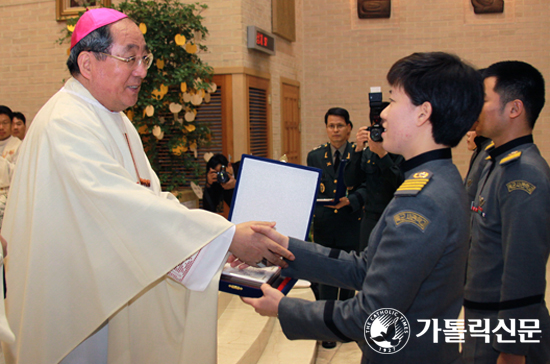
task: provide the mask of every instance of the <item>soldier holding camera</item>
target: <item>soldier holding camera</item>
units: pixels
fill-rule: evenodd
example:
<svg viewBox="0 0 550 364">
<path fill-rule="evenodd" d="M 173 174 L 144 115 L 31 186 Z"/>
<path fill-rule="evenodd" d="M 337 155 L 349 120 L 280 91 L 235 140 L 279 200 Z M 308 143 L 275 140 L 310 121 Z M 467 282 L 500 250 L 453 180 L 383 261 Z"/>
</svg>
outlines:
<svg viewBox="0 0 550 364">
<path fill-rule="evenodd" d="M 360 185 L 356 192 L 358 198 L 351 204 L 354 211 L 364 206 L 364 208 L 360 231 L 360 252 L 366 248 L 370 234 L 385 208 L 392 198 L 395 191 L 404 180 L 403 173 L 400 167 L 404 157 L 395 154 L 389 153 L 383 148 L 381 135 L 384 130 L 380 125 L 380 113 L 389 104 L 382 101 L 382 94 L 378 92 L 369 94 L 371 112 L 370 115 L 371 127 L 362 127 L 358 130 L 356 138 L 357 144 L 345 171 L 345 181 L 347 185 Z"/>
</svg>

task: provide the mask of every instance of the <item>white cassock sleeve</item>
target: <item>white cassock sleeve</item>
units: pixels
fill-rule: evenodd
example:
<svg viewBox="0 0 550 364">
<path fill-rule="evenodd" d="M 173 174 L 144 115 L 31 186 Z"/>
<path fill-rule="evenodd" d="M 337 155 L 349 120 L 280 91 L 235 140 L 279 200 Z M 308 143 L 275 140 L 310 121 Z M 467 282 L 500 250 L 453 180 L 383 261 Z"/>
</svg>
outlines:
<svg viewBox="0 0 550 364">
<path fill-rule="evenodd" d="M 236 228 L 237 227 L 233 226 L 224 232 L 192 256 L 183 262 L 171 271 L 168 276 L 182 284 L 190 290 L 199 291 L 204 291 L 214 275 L 218 270 L 224 259 L 226 259 L 227 254 L 221 252 L 227 252 L 234 236 Z"/>
</svg>

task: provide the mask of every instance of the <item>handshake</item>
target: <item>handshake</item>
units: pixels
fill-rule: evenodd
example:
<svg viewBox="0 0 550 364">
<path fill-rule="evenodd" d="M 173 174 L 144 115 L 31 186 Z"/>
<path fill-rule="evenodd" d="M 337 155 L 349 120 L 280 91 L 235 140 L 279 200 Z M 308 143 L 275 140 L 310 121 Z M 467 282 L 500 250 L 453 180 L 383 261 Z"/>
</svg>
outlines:
<svg viewBox="0 0 550 364">
<path fill-rule="evenodd" d="M 289 238 L 281 234 L 274 229 L 276 223 L 264 222 L 248 222 L 237 225 L 235 234 L 229 250 L 232 254 L 228 261 L 232 267 L 241 266 L 257 266 L 264 259 L 271 264 L 280 266 L 284 268 L 289 266 L 285 259 L 292 261 L 295 259 L 294 255 L 288 250 Z M 244 297 L 240 297 L 244 302 L 251 305 L 260 314 L 266 316 L 277 316 L 279 302 L 284 297 L 283 293 L 273 288 L 268 284 L 263 284 L 261 288 L 263 296 L 257 299 Z"/>
<path fill-rule="evenodd" d="M 247 222 L 236 225 L 236 231 L 229 249 L 231 255 L 228 261 L 234 267 L 244 264 L 248 266 L 265 266 L 269 264 L 276 265 L 286 268 L 288 264 L 284 259 L 294 261 L 294 256 L 288 249 L 289 238 L 275 231 L 275 222 Z"/>
</svg>

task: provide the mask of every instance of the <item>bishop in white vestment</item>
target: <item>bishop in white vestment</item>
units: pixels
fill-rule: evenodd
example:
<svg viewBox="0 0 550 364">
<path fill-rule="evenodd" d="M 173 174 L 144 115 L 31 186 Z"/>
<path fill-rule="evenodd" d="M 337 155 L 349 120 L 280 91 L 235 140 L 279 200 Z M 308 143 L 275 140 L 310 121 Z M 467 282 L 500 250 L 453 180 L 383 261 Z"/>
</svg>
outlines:
<svg viewBox="0 0 550 364">
<path fill-rule="evenodd" d="M 95 51 L 80 50 L 77 60 L 80 71 L 75 73 L 69 65 L 73 77 L 39 111 L 22 145 L 9 199 L 2 233 L 9 242 L 9 254 L 6 266 L 8 291 L 6 308 L 8 320 L 16 338 L 15 343 L 3 346 L 7 363 L 28 364 L 82 363 L 137 364 L 216 363 L 217 281 L 228 250 L 252 265 L 264 257 L 274 260 L 268 251 L 275 251 L 278 257 L 293 258 L 289 252 L 251 230 L 247 224 L 234 226 L 222 217 L 202 210 L 190 210 L 182 206 L 171 194 L 161 192 L 159 181 L 148 163 L 138 133 L 122 111 L 136 102 L 141 80 L 145 77 L 150 56 L 138 27 L 122 14 L 110 9 L 89 10 L 81 19 L 73 35 L 73 44 L 88 35 L 82 29 L 109 29 L 113 43 L 106 49 L 113 57 L 98 57 Z M 177 266 L 177 282 L 166 276 Z M 133 57 L 134 63 L 119 60 Z"/>
</svg>

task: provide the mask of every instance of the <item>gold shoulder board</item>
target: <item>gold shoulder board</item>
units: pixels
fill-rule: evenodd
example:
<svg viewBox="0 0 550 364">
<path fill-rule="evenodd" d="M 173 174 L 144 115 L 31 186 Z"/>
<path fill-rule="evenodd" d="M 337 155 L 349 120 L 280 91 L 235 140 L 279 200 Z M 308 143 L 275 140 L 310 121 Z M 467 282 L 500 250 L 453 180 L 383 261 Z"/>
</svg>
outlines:
<svg viewBox="0 0 550 364">
<path fill-rule="evenodd" d="M 522 153 L 521 151 L 514 151 L 510 153 L 505 157 L 501 160 L 499 164 L 502 165 L 507 164 L 515 160 L 519 159 Z"/>
<path fill-rule="evenodd" d="M 413 175 L 403 182 L 401 186 L 397 189 L 394 195 L 399 196 L 416 196 L 426 185 L 429 181 L 433 175 L 430 171 L 423 171 L 419 172 L 413 174 Z"/>
</svg>

